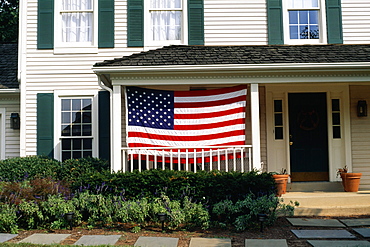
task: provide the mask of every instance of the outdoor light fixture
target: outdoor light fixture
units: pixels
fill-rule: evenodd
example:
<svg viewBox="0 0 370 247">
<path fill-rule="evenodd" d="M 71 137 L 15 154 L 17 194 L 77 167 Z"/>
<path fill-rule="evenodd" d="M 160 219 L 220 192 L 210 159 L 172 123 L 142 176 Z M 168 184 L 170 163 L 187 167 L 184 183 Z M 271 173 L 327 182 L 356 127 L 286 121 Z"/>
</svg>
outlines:
<svg viewBox="0 0 370 247">
<path fill-rule="evenodd" d="M 165 213 L 158 213 L 158 216 L 159 220 L 162 224 L 162 231 L 164 231 L 164 223 L 167 219 L 167 214 Z"/>
<path fill-rule="evenodd" d="M 359 100 L 357 106 L 357 116 L 360 117 L 366 117 L 367 115 L 367 102 L 364 100 Z"/>
<path fill-rule="evenodd" d="M 267 219 L 267 215 L 265 214 L 257 214 L 258 220 L 260 223 L 260 232 L 263 232 L 263 221 L 264 223 Z"/>
<path fill-rule="evenodd" d="M 11 128 L 14 129 L 20 129 L 20 118 L 18 113 L 11 113 L 10 120 Z"/>
<path fill-rule="evenodd" d="M 70 228 L 70 230 L 72 230 L 73 224 L 73 220 L 74 212 L 70 212 L 65 214 L 65 219 L 69 222 Z"/>
</svg>

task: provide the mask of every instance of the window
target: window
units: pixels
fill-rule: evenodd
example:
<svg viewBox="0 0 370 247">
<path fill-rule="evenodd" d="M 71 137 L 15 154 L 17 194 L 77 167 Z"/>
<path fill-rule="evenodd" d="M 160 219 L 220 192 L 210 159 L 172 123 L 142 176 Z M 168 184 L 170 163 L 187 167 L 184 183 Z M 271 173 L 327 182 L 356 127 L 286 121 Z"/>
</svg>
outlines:
<svg viewBox="0 0 370 247">
<path fill-rule="evenodd" d="M 76 158 L 89 157 L 93 155 L 93 147 L 92 112 L 92 98 L 61 98 L 61 131 L 60 135 L 61 143 L 61 159 L 64 160 L 72 158 Z"/>
<path fill-rule="evenodd" d="M 159 45 L 180 44 L 184 43 L 185 15 L 183 6 L 186 5 L 185 0 L 151 0 L 147 2 L 149 4 L 147 13 L 146 18 L 147 18 L 146 22 L 149 23 L 148 27 L 151 27 L 146 30 L 146 40 L 149 45 Z"/>
<path fill-rule="evenodd" d="M 325 43 L 326 41 L 325 32 L 326 34 L 325 28 L 324 1 L 322 0 L 287 0 L 289 1 L 284 1 L 285 7 L 284 15 L 285 43 L 292 44 L 296 43 L 299 44 L 306 44 Z"/>
<path fill-rule="evenodd" d="M 55 37 L 55 45 L 56 53 L 84 52 L 88 52 L 87 49 L 96 48 L 97 32 L 97 28 L 94 24 L 97 17 L 96 13 L 94 12 L 94 8 L 96 0 L 62 0 L 55 2 L 56 9 L 55 24 L 56 28 Z M 97 52 L 97 50 L 91 50 L 91 52 Z M 74 51 L 73 48 L 77 48 Z"/>
<path fill-rule="evenodd" d="M 279 140 L 283 139 L 283 107 L 282 100 L 274 100 L 274 126 L 275 140 Z"/>
<path fill-rule="evenodd" d="M 337 139 L 341 138 L 341 124 L 340 117 L 341 119 L 340 112 L 340 100 L 338 99 L 332 99 L 332 124 L 333 134 L 333 138 Z"/>
</svg>

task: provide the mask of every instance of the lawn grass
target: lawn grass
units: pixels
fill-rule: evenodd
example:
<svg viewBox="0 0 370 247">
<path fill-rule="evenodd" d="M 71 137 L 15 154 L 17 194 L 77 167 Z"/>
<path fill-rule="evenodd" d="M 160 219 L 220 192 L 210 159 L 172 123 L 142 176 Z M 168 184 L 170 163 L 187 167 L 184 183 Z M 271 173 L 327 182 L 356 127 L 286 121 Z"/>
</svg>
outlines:
<svg viewBox="0 0 370 247">
<path fill-rule="evenodd" d="M 3 247 L 72 247 L 72 246 L 76 247 L 76 245 L 66 245 L 54 244 L 50 245 L 40 244 L 22 243 L 0 243 L 0 246 Z M 94 247 L 110 247 L 113 245 L 97 245 L 99 246 L 94 245 Z M 125 245 L 121 247 L 134 247 L 131 245 Z M 88 245 L 84 245 L 84 247 L 93 247 L 89 245 Z"/>
</svg>

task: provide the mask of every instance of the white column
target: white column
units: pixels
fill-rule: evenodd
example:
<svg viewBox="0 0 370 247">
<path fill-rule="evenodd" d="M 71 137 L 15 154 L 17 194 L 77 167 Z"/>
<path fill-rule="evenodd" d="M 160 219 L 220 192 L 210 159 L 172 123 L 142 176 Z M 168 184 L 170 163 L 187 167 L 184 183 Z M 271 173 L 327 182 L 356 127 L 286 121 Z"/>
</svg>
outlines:
<svg viewBox="0 0 370 247">
<path fill-rule="evenodd" d="M 122 134 L 121 119 L 122 111 L 121 107 L 125 107 L 121 105 L 121 86 L 113 86 L 113 90 L 112 111 L 112 132 L 111 130 L 113 142 L 112 140 L 113 147 L 112 145 L 111 150 L 112 148 L 111 157 L 111 170 L 114 171 L 120 171 L 122 168 L 121 147 L 122 147 L 121 138 Z M 125 166 L 122 171 L 124 172 Z"/>
<path fill-rule="evenodd" d="M 254 169 L 261 170 L 261 160 L 260 139 L 260 128 L 259 97 L 258 84 L 252 84 L 250 85 L 251 103 L 251 120 L 252 142 L 252 153 L 253 161 L 252 165 Z"/>
</svg>

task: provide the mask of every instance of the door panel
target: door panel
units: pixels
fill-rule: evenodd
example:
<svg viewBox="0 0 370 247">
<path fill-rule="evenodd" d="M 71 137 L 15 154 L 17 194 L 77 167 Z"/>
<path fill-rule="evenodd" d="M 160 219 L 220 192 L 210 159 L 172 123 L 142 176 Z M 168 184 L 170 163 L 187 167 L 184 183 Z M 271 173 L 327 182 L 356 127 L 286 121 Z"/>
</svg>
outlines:
<svg viewBox="0 0 370 247">
<path fill-rule="evenodd" d="M 326 93 L 292 93 L 288 95 L 289 119 L 290 149 L 290 157 L 291 175 L 292 181 L 328 181 L 328 144 L 327 121 Z"/>
</svg>

